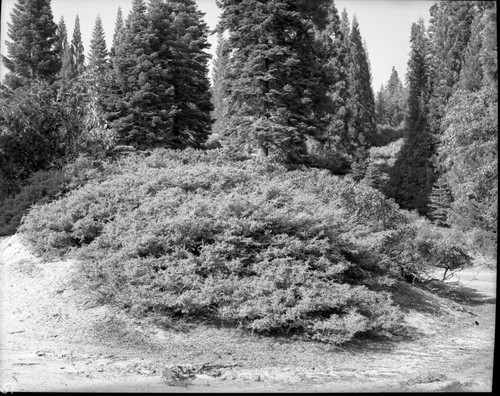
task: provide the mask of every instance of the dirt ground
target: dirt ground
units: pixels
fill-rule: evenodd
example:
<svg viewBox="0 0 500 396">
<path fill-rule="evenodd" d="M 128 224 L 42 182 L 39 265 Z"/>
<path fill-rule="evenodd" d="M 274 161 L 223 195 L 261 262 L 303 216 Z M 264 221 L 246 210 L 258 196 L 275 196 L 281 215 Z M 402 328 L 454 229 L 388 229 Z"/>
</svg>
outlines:
<svg viewBox="0 0 500 396">
<path fill-rule="evenodd" d="M 155 323 L 130 318 L 108 307 L 90 305 L 91 298 L 76 290 L 74 275 L 77 263 L 70 261 L 44 262 L 29 253 L 17 236 L 0 239 L 0 331 L 1 340 L 0 387 L 3 392 L 15 391 L 142 392 L 367 392 L 492 391 L 496 296 L 496 271 L 483 269 L 462 271 L 446 282 L 431 282 L 424 289 L 401 283 L 393 286 L 394 299 L 403 309 L 409 330 L 407 334 L 389 339 L 365 339 L 338 347 L 283 337 L 265 337 L 244 333 L 237 329 L 194 325 L 187 323 Z"/>
</svg>

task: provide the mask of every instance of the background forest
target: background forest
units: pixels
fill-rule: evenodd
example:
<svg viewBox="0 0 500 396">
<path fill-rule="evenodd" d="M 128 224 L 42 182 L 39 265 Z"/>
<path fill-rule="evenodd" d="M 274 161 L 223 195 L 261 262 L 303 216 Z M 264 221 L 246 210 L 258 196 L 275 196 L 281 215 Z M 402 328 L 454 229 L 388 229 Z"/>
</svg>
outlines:
<svg viewBox="0 0 500 396">
<path fill-rule="evenodd" d="M 114 303 L 137 315 L 206 316 L 240 324 L 257 331 L 297 331 L 315 339 L 342 342 L 361 332 L 398 332 L 399 314 L 385 288 L 398 276 L 415 283 L 436 267 L 451 269 L 470 264 L 479 257 L 496 258 L 498 190 L 498 94 L 496 3 L 489 1 L 441 1 L 432 6 L 429 27 L 420 20 L 411 25 L 411 49 L 404 83 L 394 68 L 388 81 L 375 95 L 372 89 L 370 63 L 357 20 L 337 10 L 333 0 L 219 1 L 218 43 L 212 76 L 209 80 L 208 27 L 193 0 L 134 0 L 126 18 L 118 8 L 112 47 L 107 49 L 101 19 L 97 16 L 87 56 L 83 47 L 78 16 L 70 41 L 64 19 L 54 23 L 49 0 L 17 0 L 8 27 L 8 54 L 1 59 L 8 71 L 0 90 L 0 236 L 20 231 L 38 252 L 47 255 L 72 255 L 81 259 L 84 283 L 100 293 L 100 302 Z"/>
</svg>

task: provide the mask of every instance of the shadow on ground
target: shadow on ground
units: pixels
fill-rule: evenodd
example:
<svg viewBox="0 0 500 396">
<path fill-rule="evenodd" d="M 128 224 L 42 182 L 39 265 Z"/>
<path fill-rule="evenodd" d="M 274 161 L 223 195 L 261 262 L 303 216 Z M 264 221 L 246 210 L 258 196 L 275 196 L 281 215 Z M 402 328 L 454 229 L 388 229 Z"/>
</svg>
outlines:
<svg viewBox="0 0 500 396">
<path fill-rule="evenodd" d="M 459 284 L 455 282 L 453 283 L 446 283 L 438 281 L 432 281 L 422 286 L 426 289 L 440 297 L 445 298 L 457 303 L 472 306 L 487 304 L 496 304 L 496 298 L 484 294 L 476 290 Z"/>
</svg>

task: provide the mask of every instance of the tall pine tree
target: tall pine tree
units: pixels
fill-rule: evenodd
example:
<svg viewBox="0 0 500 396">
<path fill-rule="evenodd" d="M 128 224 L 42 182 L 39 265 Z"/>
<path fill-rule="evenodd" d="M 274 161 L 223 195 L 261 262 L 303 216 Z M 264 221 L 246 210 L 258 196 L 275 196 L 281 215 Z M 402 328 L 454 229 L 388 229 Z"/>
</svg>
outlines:
<svg viewBox="0 0 500 396">
<path fill-rule="evenodd" d="M 349 95 L 348 77 L 349 71 L 349 51 L 341 20 L 333 1 L 328 1 L 323 12 L 327 15 L 325 26 L 316 23 L 317 52 L 319 56 L 318 63 L 323 65 L 324 69 L 321 77 L 323 85 L 327 88 L 326 100 L 316 105 L 316 112 L 318 117 L 324 115 L 326 123 L 323 133 L 309 140 L 309 152 L 323 161 L 322 166 L 333 167 L 339 172 L 346 158 L 348 137 Z M 318 21 L 325 23 L 322 19 Z"/>
<path fill-rule="evenodd" d="M 443 178 L 450 187 L 454 200 L 451 206 L 449 221 L 451 225 L 465 229 L 478 228 L 490 233 L 490 238 L 496 240 L 498 213 L 498 90 L 496 48 L 497 44 L 496 29 L 496 8 L 494 2 L 477 2 L 470 40 L 468 44 L 457 90 L 450 97 L 442 123 L 443 129 L 439 142 L 437 161 Z"/>
<path fill-rule="evenodd" d="M 200 147 L 207 139 L 210 132 L 212 123 L 211 114 L 213 107 L 211 100 L 210 83 L 208 75 L 208 63 L 211 55 L 206 51 L 210 45 L 207 38 L 209 33 L 207 25 L 204 21 L 202 12 L 198 10 L 195 0 L 167 0 L 161 7 L 151 7 L 150 18 L 153 22 L 153 28 L 157 27 L 156 32 L 162 35 L 170 36 L 170 56 L 168 68 L 171 74 L 174 91 L 174 99 L 176 110 L 173 119 L 172 132 L 176 140 L 174 144 L 179 147 Z M 170 27 L 163 22 L 170 17 Z M 163 20 L 159 20 L 158 15 L 162 16 Z"/>
<path fill-rule="evenodd" d="M 356 134 L 358 149 L 366 149 L 372 141 L 376 131 L 375 114 L 375 103 L 374 96 L 371 84 L 371 74 L 367 54 L 364 47 L 359 28 L 357 19 L 354 15 L 350 36 L 350 65 L 351 69 L 350 78 L 350 95 L 352 99 L 351 103 L 352 117 L 351 122 Z"/>
<path fill-rule="evenodd" d="M 146 14 L 147 7 L 143 0 L 133 0 L 132 9 L 127 19 L 113 59 L 113 66 L 108 79 L 107 94 L 104 100 L 105 116 L 117 133 L 117 140 L 119 144 L 131 145 L 137 148 L 144 149 L 155 147 L 176 147 L 175 138 L 172 133 L 173 119 L 176 109 L 173 101 L 174 89 L 172 85 L 172 78 L 169 68 L 169 57 L 171 53 L 170 30 L 169 16 L 160 12 L 164 4 L 161 0 L 150 1 L 150 20 Z"/>
<path fill-rule="evenodd" d="M 406 91 L 394 66 L 391 73 L 387 86 L 382 86 L 377 95 L 376 104 L 377 124 L 382 125 L 387 125 L 393 127 L 399 127 L 404 120 L 406 109 L 407 98 L 406 95 Z"/>
<path fill-rule="evenodd" d="M 92 73 L 97 77 L 104 75 L 108 68 L 108 52 L 106 46 L 105 35 L 101 18 L 98 14 L 95 21 L 95 25 L 92 33 L 92 37 L 90 43 L 90 52 L 88 56 L 88 65 Z"/>
<path fill-rule="evenodd" d="M 303 162 L 307 156 L 306 142 L 308 137 L 321 135 L 324 123 L 316 113 L 316 105 L 326 99 L 326 90 L 322 83 L 323 65 L 319 64 L 313 25 L 318 24 L 318 10 L 329 2 L 324 0 L 311 3 L 305 0 L 296 1 L 288 0 L 268 1 L 251 0 L 243 2 L 235 0 L 222 0 L 217 2 L 222 9 L 218 30 L 229 32 L 228 45 L 230 53 L 227 77 L 229 105 L 227 119 L 223 134 L 224 143 L 235 150 L 246 149 L 265 156 L 271 153 L 277 155 L 285 162 Z"/>
<path fill-rule="evenodd" d="M 10 41 L 6 42 L 8 57 L 2 55 L 2 61 L 9 72 L 5 78 L 5 84 L 13 88 L 23 85 L 29 84 L 34 80 L 44 80 L 50 83 L 54 82 L 61 67 L 61 55 L 58 43 L 57 25 L 54 23 L 50 0 L 18 0 L 11 13 L 11 22 L 7 24 L 8 28 L 8 36 Z"/>
<path fill-rule="evenodd" d="M 67 88 L 73 79 L 74 77 L 74 63 L 72 55 L 70 46 L 68 40 L 67 30 L 64 19 L 62 16 L 58 27 L 59 44 L 58 45 L 61 55 L 61 68 L 59 73 L 58 84 L 59 88 L 58 91 L 59 99 L 66 92 Z"/>
<path fill-rule="evenodd" d="M 388 193 L 405 209 L 415 209 L 422 214 L 427 214 L 429 198 L 435 179 L 431 158 L 434 151 L 433 147 L 434 141 L 430 133 L 430 127 L 428 121 L 429 112 L 428 105 L 430 93 L 430 73 L 429 56 L 430 46 L 423 20 L 421 18 L 418 23 L 413 23 L 411 31 L 411 50 L 407 77 L 409 85 L 408 114 L 406 121 L 406 130 L 405 143 L 401 150 L 399 157 L 391 171 L 391 178 Z"/>
<path fill-rule="evenodd" d="M 112 45 L 110 51 L 110 56 L 112 59 L 115 55 L 116 48 L 119 44 L 121 39 L 124 25 L 122 9 L 119 6 L 118 9 L 115 24 L 114 32 L 112 41 Z"/>
<path fill-rule="evenodd" d="M 228 108 L 226 80 L 228 58 L 229 54 L 226 48 L 226 41 L 222 33 L 218 33 L 217 45 L 212 73 L 212 99 L 214 107 L 213 114 L 214 123 L 212 129 L 214 139 L 218 139 L 220 134 L 223 130 Z"/>
<path fill-rule="evenodd" d="M 446 105 L 454 90 L 454 86 L 458 83 L 464 59 L 465 51 L 471 35 L 471 27 L 474 16 L 474 1 L 441 1 L 430 8 L 431 17 L 429 31 L 432 59 L 430 66 L 432 89 L 429 108 L 429 117 L 431 132 L 438 137 L 441 132 L 441 122 L 445 112 Z"/>
<path fill-rule="evenodd" d="M 71 44 L 71 56 L 73 60 L 73 72 L 75 76 L 81 75 L 85 69 L 85 62 L 84 47 L 82 42 L 80 24 L 79 16 L 77 15 L 75 19 L 75 23 L 73 33 Z"/>
</svg>

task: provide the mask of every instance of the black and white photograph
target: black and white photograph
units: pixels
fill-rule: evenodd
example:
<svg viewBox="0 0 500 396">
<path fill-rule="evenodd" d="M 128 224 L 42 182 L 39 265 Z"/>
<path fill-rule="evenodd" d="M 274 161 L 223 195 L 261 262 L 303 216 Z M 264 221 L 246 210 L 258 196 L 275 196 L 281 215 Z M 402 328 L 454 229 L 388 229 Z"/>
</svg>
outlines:
<svg viewBox="0 0 500 396">
<path fill-rule="evenodd" d="M 498 90 L 497 5 L 496 1 L 405 0 L 1 0 L 0 39 L 0 392 L 7 395 L 19 392 L 178 393 L 363 393 L 494 392 L 498 203 Z"/>
</svg>

